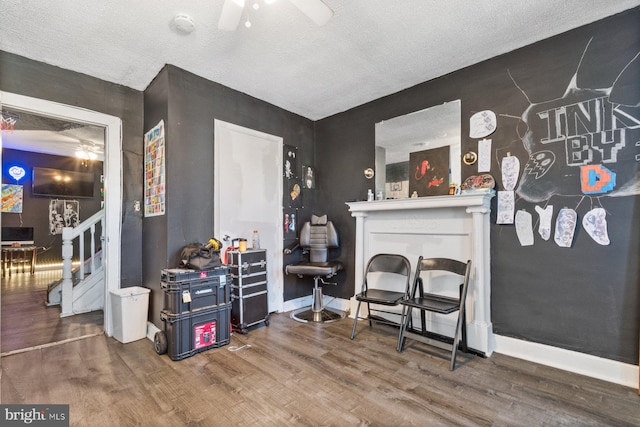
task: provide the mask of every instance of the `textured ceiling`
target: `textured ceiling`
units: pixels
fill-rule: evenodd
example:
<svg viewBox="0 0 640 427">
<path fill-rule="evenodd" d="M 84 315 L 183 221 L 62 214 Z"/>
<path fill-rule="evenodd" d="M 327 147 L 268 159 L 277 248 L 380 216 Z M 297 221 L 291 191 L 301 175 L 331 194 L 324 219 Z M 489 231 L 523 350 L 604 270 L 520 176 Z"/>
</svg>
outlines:
<svg viewBox="0 0 640 427">
<path fill-rule="evenodd" d="M 57 0 L 1 0 L 0 49 L 143 91 L 165 64 L 171 64 L 268 102 L 313 120 L 317 120 L 517 48 L 639 5 L 640 0 L 539 0 L 526 2 L 509 0 L 323 0 L 335 13 L 327 25 L 318 27 L 287 0 L 279 0 L 270 6 L 264 5 L 256 12 L 250 7 L 254 0 L 248 0 L 245 13 L 249 12 L 253 25 L 249 30 L 242 25 L 233 33 L 216 29 L 223 0 Z M 181 33 L 172 22 L 179 12 L 191 16 L 197 26 L 191 34 Z"/>
</svg>

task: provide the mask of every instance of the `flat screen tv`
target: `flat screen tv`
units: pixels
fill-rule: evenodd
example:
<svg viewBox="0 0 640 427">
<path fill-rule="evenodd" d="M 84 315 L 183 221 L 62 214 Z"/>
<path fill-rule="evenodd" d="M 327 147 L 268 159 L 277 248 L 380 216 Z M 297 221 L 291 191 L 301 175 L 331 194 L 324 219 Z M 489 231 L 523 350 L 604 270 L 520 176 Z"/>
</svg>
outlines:
<svg viewBox="0 0 640 427">
<path fill-rule="evenodd" d="M 90 198 L 94 196 L 94 174 L 87 172 L 79 172 L 48 168 L 34 167 L 33 172 L 32 194 L 40 196 L 72 197 L 79 198 Z"/>
<path fill-rule="evenodd" d="M 15 244 L 28 245 L 34 245 L 34 227 L 1 227 L 1 244 L 4 246 Z"/>
</svg>

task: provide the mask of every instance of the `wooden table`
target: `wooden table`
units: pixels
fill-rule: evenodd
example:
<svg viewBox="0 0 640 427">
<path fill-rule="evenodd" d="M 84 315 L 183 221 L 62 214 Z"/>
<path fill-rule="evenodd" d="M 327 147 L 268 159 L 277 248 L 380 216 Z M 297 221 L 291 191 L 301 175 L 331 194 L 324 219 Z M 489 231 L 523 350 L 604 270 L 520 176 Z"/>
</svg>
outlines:
<svg viewBox="0 0 640 427">
<path fill-rule="evenodd" d="M 9 277 L 11 277 L 11 271 L 13 266 L 21 265 L 23 274 L 25 270 L 25 264 L 30 264 L 30 272 L 32 276 L 34 274 L 37 254 L 37 246 L 19 246 L 17 247 L 2 247 L 2 276 L 5 277 L 6 272 L 9 271 Z"/>
</svg>

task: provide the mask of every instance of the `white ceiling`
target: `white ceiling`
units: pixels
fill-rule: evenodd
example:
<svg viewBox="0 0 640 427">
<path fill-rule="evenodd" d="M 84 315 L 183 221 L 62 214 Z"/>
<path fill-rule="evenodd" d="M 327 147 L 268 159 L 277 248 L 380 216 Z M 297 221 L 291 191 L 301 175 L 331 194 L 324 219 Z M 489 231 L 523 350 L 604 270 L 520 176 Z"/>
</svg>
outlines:
<svg viewBox="0 0 640 427">
<path fill-rule="evenodd" d="M 258 12 L 251 12 L 252 28 L 241 26 L 233 33 L 216 29 L 223 0 L 57 0 L 0 0 L 0 49 L 143 91 L 166 63 L 253 96 L 313 120 L 317 120 L 517 48 L 639 5 L 640 0 L 545 0 L 525 1 L 503 0 L 323 0 L 335 13 L 325 26 L 318 27 L 287 0 L 280 0 L 269 6 L 263 5 Z M 197 26 L 191 34 L 179 33 L 172 20 L 179 13 L 191 16 Z M 247 0 L 247 12 L 254 0 Z"/>
<path fill-rule="evenodd" d="M 2 112 L 17 118 L 13 129 L 9 131 L 2 131 L 0 137 L 2 147 L 24 151 L 42 153 L 70 157 L 79 156 L 81 151 L 94 160 L 104 161 L 104 128 L 97 126 L 74 123 L 41 116 L 18 110 L 2 108 Z"/>
</svg>

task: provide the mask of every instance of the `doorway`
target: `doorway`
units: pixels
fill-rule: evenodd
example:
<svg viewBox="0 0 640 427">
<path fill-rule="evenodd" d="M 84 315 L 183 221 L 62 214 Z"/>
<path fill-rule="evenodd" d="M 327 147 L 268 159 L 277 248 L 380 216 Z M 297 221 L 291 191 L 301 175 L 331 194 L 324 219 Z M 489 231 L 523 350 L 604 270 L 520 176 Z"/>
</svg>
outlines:
<svg viewBox="0 0 640 427">
<path fill-rule="evenodd" d="M 120 289 L 120 244 L 122 209 L 121 203 L 122 197 L 121 120 L 116 117 L 77 107 L 11 93 L 0 91 L 0 107 L 23 111 L 29 114 L 37 115 L 53 119 L 100 127 L 104 129 L 105 152 L 104 157 L 104 183 L 103 181 L 105 208 L 105 240 L 102 245 L 105 270 L 104 303 L 103 330 L 108 336 L 112 335 L 111 319 L 110 290 Z M 0 132 L 0 148 L 2 148 L 2 137 Z M 0 164 L 2 164 L 2 158 L 0 153 Z"/>
<path fill-rule="evenodd" d="M 232 238 L 244 237 L 248 239 L 250 244 L 252 231 L 258 229 L 260 240 L 260 247 L 267 250 L 267 276 L 268 312 L 283 312 L 283 255 L 282 202 L 283 138 L 224 122 L 216 119 L 214 125 L 214 161 L 215 165 L 214 190 L 214 233 L 222 239 L 226 234 Z"/>
</svg>

